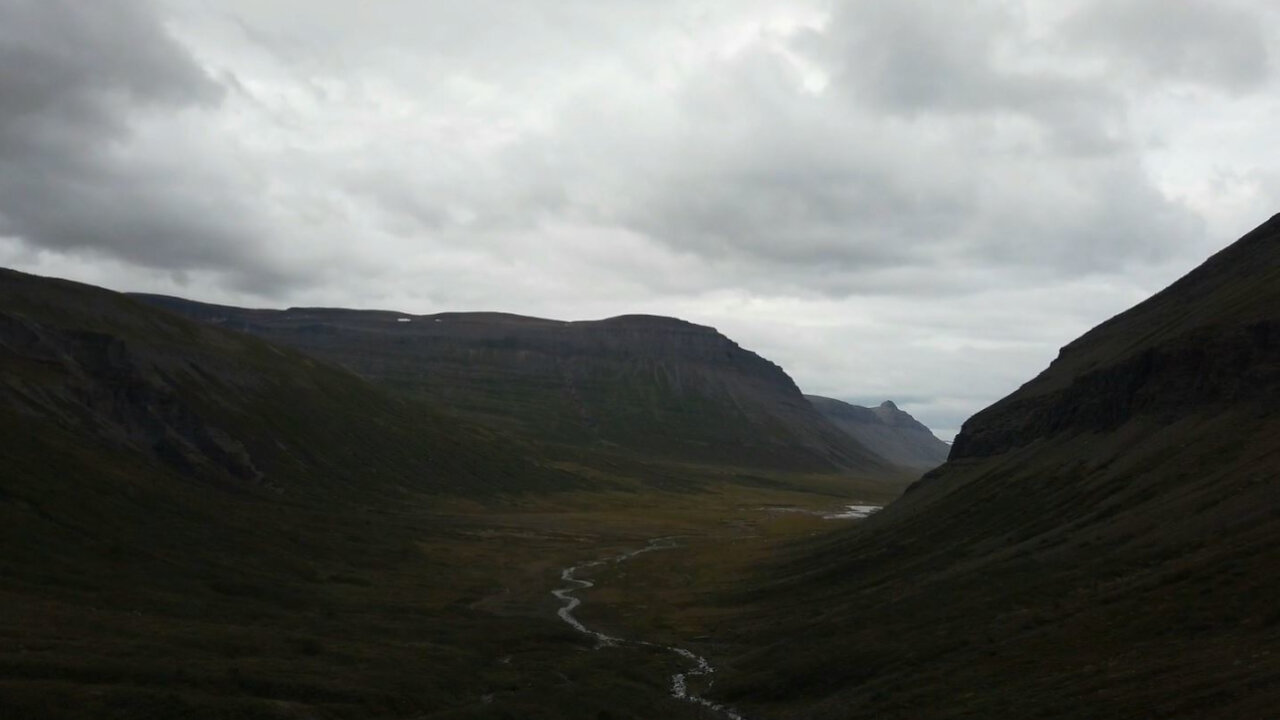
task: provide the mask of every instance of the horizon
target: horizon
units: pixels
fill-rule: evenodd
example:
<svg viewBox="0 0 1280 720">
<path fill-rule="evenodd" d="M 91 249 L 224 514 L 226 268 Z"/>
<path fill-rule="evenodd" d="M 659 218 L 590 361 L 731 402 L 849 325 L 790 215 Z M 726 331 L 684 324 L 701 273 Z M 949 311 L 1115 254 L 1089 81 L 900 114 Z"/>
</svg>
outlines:
<svg viewBox="0 0 1280 720">
<path fill-rule="evenodd" d="M 12 71 L 0 79 L 0 265 L 125 291 L 153 292 L 236 306 L 390 307 L 409 314 L 493 311 L 557 319 L 653 313 L 707 325 L 784 368 L 805 392 L 841 399 L 890 399 L 949 441 L 963 421 L 1041 371 L 1068 341 L 1163 288 L 1275 213 L 1280 163 L 1257 151 L 1280 139 L 1269 120 L 1280 107 L 1275 51 L 1280 9 L 1260 0 L 1224 2 L 985 0 L 961 6 L 852 0 L 817 2 L 466 5 L 389 2 L 371 9 L 338 2 L 198 3 L 187 0 L 57 1 L 0 8 L 0 55 Z"/>
<path fill-rule="evenodd" d="M 317 305 L 313 306 L 263 307 L 241 308 L 239 309 L 274 311 L 282 312 L 300 310 L 347 310 L 361 312 L 383 313 L 414 318 L 431 318 L 435 316 L 452 314 L 475 315 L 504 315 L 526 319 L 537 320 L 555 323 L 592 323 L 628 317 L 653 317 L 690 322 L 673 316 L 658 316 L 639 313 L 630 313 L 599 318 L 568 319 L 532 316 L 497 310 L 451 311 L 443 311 L 435 313 L 411 313 L 389 308 L 366 308 Z M 911 414 L 906 408 L 911 405 L 911 401 L 894 398 L 880 398 L 851 396 L 843 397 L 830 397 L 860 407 L 872 408 L 885 404 L 890 404 Z M 943 435 L 948 430 L 929 427 L 930 431 L 945 443 L 951 444 L 958 429 L 951 430 L 949 434 Z M 172 296 L 166 296 L 210 305 L 195 298 Z M 797 382 L 797 386 L 804 395 L 819 395 L 808 391 Z M 148 294 L 123 291 L 126 295 L 143 295 Z M 703 326 L 722 333 L 719 329 L 712 326 Z M 783 371 L 790 377 L 786 367 L 779 365 Z M 742 346 L 746 351 L 755 352 L 750 347 Z M 738 343 L 733 337 L 725 335 L 731 341 Z M 768 357 L 761 355 L 766 360 L 772 361 Z"/>
</svg>

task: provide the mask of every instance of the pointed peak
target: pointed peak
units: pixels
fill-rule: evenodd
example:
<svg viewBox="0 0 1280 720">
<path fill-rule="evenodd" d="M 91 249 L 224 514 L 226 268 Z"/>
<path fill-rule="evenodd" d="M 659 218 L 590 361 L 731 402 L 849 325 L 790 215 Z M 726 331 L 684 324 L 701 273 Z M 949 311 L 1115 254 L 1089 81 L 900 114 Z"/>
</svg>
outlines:
<svg viewBox="0 0 1280 720">
<path fill-rule="evenodd" d="M 900 410 L 892 400 L 885 400 L 879 407 L 887 409 L 896 410 Z"/>
</svg>

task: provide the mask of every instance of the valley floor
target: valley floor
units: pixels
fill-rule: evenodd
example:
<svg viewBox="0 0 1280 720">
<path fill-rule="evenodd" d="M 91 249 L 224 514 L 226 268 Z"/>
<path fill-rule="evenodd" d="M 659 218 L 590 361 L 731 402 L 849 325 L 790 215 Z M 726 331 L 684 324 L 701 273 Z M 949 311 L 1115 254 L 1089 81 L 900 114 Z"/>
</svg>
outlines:
<svg viewBox="0 0 1280 720">
<path fill-rule="evenodd" d="M 376 718 L 716 718 L 706 707 L 672 697 L 672 675 L 688 670 L 692 661 L 660 646 L 680 646 L 721 666 L 746 649 L 721 639 L 739 637 L 727 597 L 789 542 L 840 528 L 852 521 L 823 518 L 851 504 L 882 504 L 892 497 L 881 490 L 850 496 L 846 480 L 806 478 L 802 484 L 725 482 L 666 492 L 579 492 L 474 501 L 431 499 L 329 517 L 297 513 L 278 522 L 291 556 L 309 557 L 304 565 L 211 569 L 207 576 L 182 576 L 123 584 L 59 573 L 53 566 L 40 578 L 20 569 L 3 584 L 0 630 L 0 701 L 5 717 Z M 596 586 L 582 591 L 574 616 L 593 630 L 654 645 L 627 642 L 603 647 L 557 617 L 563 568 L 635 551 L 657 537 L 672 538 L 671 547 L 582 570 Z M 127 578 L 135 561 L 155 574 L 154 558 L 116 558 Z M 691 694 L 707 693 L 709 679 L 689 676 Z"/>
</svg>

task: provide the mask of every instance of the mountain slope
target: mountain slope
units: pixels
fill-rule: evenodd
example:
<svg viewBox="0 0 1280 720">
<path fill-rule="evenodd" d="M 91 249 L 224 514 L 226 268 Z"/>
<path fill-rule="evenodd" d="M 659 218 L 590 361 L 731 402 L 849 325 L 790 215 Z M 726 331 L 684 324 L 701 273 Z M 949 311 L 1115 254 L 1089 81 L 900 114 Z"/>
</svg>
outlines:
<svg viewBox="0 0 1280 720">
<path fill-rule="evenodd" d="M 476 660 L 553 626 L 504 620 L 442 603 L 441 576 L 465 595 L 477 582 L 464 566 L 454 568 L 426 551 L 450 530 L 436 527 L 436 506 L 452 498 L 491 498 L 576 486 L 576 480 L 538 465 L 537 456 L 505 436 L 459 426 L 342 370 L 253 338 L 194 323 L 98 288 L 0 270 L 0 703 L 5 717 L 64 718 L 113 717 L 257 718 L 414 716 L 479 695 Z"/>
<path fill-rule="evenodd" d="M 459 426 L 416 403 L 399 399 L 342 370 L 249 337 L 185 321 L 112 292 L 65 281 L 37 277 L 0 269 L 0 359 L 5 371 L 0 380 L 0 407 L 12 421 L 83 439 L 94 438 L 102 450 L 142 456 L 168 470 L 214 482 L 279 493 L 305 494 L 316 487 L 362 484 L 376 489 L 378 475 L 413 477 L 418 490 L 479 492 L 515 488 L 550 476 L 519 460 L 509 438 Z M 344 456 L 324 456 L 317 448 L 332 448 L 339 439 L 351 447 Z M 508 459 L 517 473 L 498 473 Z"/>
<path fill-rule="evenodd" d="M 888 400 L 875 408 L 867 408 L 820 396 L 805 395 L 812 405 L 839 428 L 879 455 L 898 465 L 923 471 L 933 469 L 946 461 L 950 447 L 938 438 L 925 426 Z"/>
<path fill-rule="evenodd" d="M 344 366 L 370 380 L 421 397 L 468 418 L 547 441 L 569 445 L 614 448 L 673 460 L 809 471 L 855 470 L 872 473 L 894 473 L 888 463 L 836 428 L 812 408 L 789 377 L 778 366 L 742 348 L 713 329 L 670 318 L 636 315 L 584 322 L 563 322 L 496 313 L 450 313 L 417 317 L 393 312 L 326 309 L 255 310 L 203 304 L 170 297 L 138 295 L 141 300 L 206 322 L 251 333 Z"/>
<path fill-rule="evenodd" d="M 959 435 L 953 455 L 956 459 L 994 454 L 1044 436 L 1082 430 L 1108 431 L 1139 415 L 1165 420 L 1186 414 L 1189 409 L 1229 409 L 1237 403 L 1269 405 L 1275 401 L 1276 308 L 1280 306 L 1280 272 L 1276 235 L 1280 233 L 1279 215 L 1207 261 L 1201 267 L 1142 304 L 1110 320 L 1063 348 L 1049 369 L 1004 400 L 972 418 Z"/>
<path fill-rule="evenodd" d="M 721 691 L 738 703 L 754 702 L 776 717 L 850 717 L 1235 718 L 1269 716 L 1280 700 L 1280 615 L 1274 602 L 1280 591 L 1280 381 L 1280 215 L 1219 253 L 1174 285 L 1074 341 L 1044 373 L 965 423 L 947 464 L 923 478 L 905 497 L 859 527 L 800 550 L 775 572 L 773 588 L 751 596 L 775 646 L 739 662 L 739 675 Z"/>
</svg>

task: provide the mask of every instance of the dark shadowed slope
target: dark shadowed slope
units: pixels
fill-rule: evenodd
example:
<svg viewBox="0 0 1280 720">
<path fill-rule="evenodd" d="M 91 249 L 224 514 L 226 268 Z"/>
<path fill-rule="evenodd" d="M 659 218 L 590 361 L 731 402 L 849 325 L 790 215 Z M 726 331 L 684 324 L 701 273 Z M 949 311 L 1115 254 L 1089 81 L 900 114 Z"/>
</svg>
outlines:
<svg viewBox="0 0 1280 720">
<path fill-rule="evenodd" d="M 1164 291 L 1069 344 L 1046 372 L 964 424 L 947 464 L 928 475 L 900 501 L 861 526 L 798 553 L 773 591 L 764 594 L 760 620 L 778 645 L 739 664 L 742 673 L 725 693 L 737 703 L 757 701 L 782 717 L 1239 718 L 1271 716 L 1280 704 L 1280 574 L 1280 308 L 1280 220 L 1275 217 Z"/>
<path fill-rule="evenodd" d="M 462 428 L 347 372 L 255 338 L 197 324 L 103 289 L 0 270 L 0 714 L 7 718 L 172 717 L 194 718 L 403 717 L 453 701 L 475 673 L 466 664 L 499 623 L 462 609 L 429 609 L 441 564 L 428 562 L 421 546 L 434 529 L 431 508 L 446 495 L 472 497 L 571 485 L 569 480 L 530 461 L 508 439 Z"/>
<path fill-rule="evenodd" d="M 346 371 L 250 337 L 187 321 L 119 294 L 81 284 L 0 270 L 0 414 L 28 437 L 50 442 L 56 437 L 83 452 L 126 455 L 162 470 L 240 490 L 292 495 L 337 488 L 384 491 L 394 485 L 428 491 L 489 492 L 535 485 L 552 477 L 521 461 L 508 438 L 465 427 L 373 386 Z M 6 453 L 29 453 L 28 445 L 10 434 L 5 437 Z"/>
<path fill-rule="evenodd" d="M 207 574 L 236 577 L 238 563 L 307 564 L 306 552 L 299 550 L 298 512 L 334 516 L 338 524 L 367 522 L 362 509 L 419 501 L 425 495 L 490 496 L 498 492 L 569 487 L 573 481 L 532 461 L 510 440 L 439 418 L 416 403 L 396 398 L 346 371 L 253 338 L 194 323 L 99 288 L 0 270 L 0 536 L 3 540 L 0 570 L 4 590 L 29 587 L 35 597 L 46 591 L 114 594 L 131 588 L 155 598 L 158 587 Z"/>
<path fill-rule="evenodd" d="M 790 378 L 778 366 L 742 348 L 713 329 L 665 317 L 634 315 L 587 322 L 566 322 L 495 313 L 447 313 L 420 317 L 391 312 L 326 309 L 253 310 L 202 304 L 176 298 L 138 295 L 141 300 L 207 322 L 252 333 L 344 366 L 369 379 L 432 401 L 438 406 L 485 423 L 559 444 L 619 449 L 673 460 L 809 471 L 851 470 L 892 475 L 888 463 L 837 429 L 809 405 Z"/>
<path fill-rule="evenodd" d="M 542 445 L 439 415 L 419 398 L 379 387 L 339 367 L 257 338 L 184 318 L 103 289 L 0 270 L 0 717 L 63 720 L 98 718 L 271 719 L 548 717 L 587 720 L 603 717 L 694 717 L 699 708 L 668 697 L 674 658 L 638 647 L 602 654 L 555 616 L 549 592 L 562 567 L 671 530 L 723 533 L 722 516 L 738 526 L 744 509 L 777 499 L 824 505 L 839 502 L 831 493 L 851 487 L 845 474 L 784 483 L 771 474 L 673 465 L 653 468 L 634 458 L 564 452 L 552 459 Z M 700 492 L 651 492 L 655 477 L 669 485 Z M 812 481 L 815 495 L 796 496 L 801 481 Z M 886 496 L 890 491 L 871 482 L 861 486 Z"/>
<path fill-rule="evenodd" d="M 861 407 L 830 398 L 805 395 L 812 405 L 839 428 L 879 455 L 898 465 L 920 471 L 930 470 L 945 462 L 950 449 L 948 445 L 939 439 L 925 426 L 888 400 L 875 408 Z"/>
</svg>

